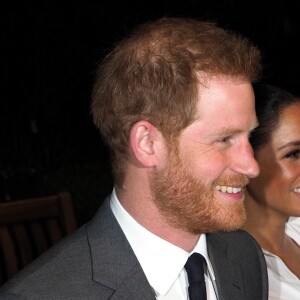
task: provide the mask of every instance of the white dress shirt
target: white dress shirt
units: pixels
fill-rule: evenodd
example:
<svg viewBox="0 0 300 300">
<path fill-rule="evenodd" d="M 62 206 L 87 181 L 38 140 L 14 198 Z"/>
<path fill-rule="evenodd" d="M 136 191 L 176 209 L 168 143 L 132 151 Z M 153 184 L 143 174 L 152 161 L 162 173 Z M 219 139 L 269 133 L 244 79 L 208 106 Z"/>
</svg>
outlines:
<svg viewBox="0 0 300 300">
<path fill-rule="evenodd" d="M 267 265 L 268 272 L 269 286 L 269 300 L 296 300 L 300 299 L 300 281 L 298 277 L 290 271 L 290 270 L 279 257 L 263 249 Z M 286 233 L 300 246 L 300 218 L 291 218 L 287 224 L 286 229 Z"/>
<path fill-rule="evenodd" d="M 207 253 L 206 240 L 206 234 L 201 235 L 198 242 L 193 251 L 189 253 L 182 249 L 160 238 L 149 231 L 134 220 L 122 206 L 118 200 L 114 188 L 110 200 L 111 207 L 114 214 L 134 252 L 157 299 L 162 300 L 188 300 L 188 281 L 186 272 L 184 266 L 189 256 L 195 252 L 200 253 L 205 257 L 207 264 L 207 268 L 205 276 L 206 280 L 207 296 L 207 300 L 216 300 L 217 296 L 214 273 Z"/>
</svg>

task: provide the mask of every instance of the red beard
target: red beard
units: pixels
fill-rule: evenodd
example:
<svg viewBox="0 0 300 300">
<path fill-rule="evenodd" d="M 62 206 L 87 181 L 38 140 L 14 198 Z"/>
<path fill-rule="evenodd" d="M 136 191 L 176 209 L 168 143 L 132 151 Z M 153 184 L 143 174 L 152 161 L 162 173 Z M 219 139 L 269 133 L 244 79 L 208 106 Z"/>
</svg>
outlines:
<svg viewBox="0 0 300 300">
<path fill-rule="evenodd" d="M 170 151 L 169 161 L 170 163 L 168 167 L 156 174 L 153 178 L 151 188 L 154 201 L 162 214 L 167 220 L 170 225 L 197 234 L 219 231 L 231 231 L 240 228 L 246 219 L 246 214 L 243 201 L 239 201 L 234 203 L 230 203 L 216 197 L 216 185 L 245 186 L 248 182 L 247 177 L 238 174 L 230 177 L 220 176 L 211 186 L 206 186 L 201 180 L 197 179 L 189 173 L 183 165 L 176 150 Z"/>
</svg>

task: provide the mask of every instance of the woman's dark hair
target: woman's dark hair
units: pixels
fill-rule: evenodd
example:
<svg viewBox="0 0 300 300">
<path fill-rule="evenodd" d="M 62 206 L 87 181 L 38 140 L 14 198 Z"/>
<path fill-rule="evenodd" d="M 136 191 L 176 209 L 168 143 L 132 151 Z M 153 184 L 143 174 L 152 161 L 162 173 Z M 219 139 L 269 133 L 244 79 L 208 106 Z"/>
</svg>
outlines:
<svg viewBox="0 0 300 300">
<path fill-rule="evenodd" d="M 250 138 L 250 142 L 254 150 L 257 150 L 270 141 L 272 134 L 276 129 L 278 125 L 280 116 L 284 109 L 294 103 L 300 102 L 299 98 L 295 97 L 290 93 L 278 87 L 263 83 L 262 82 L 253 84 L 255 96 L 256 113 L 258 118 L 259 126 L 255 129 Z"/>
</svg>

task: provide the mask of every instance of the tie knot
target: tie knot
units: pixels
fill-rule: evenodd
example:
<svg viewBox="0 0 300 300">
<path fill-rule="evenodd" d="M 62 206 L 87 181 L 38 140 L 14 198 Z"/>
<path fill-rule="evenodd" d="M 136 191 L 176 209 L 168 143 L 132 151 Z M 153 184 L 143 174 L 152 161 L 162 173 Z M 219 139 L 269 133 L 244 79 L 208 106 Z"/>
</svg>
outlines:
<svg viewBox="0 0 300 300">
<path fill-rule="evenodd" d="M 185 265 L 185 268 L 187 272 L 188 278 L 190 284 L 203 281 L 205 280 L 204 277 L 204 267 L 205 259 L 201 254 L 197 253 L 193 253 L 188 259 Z"/>
</svg>

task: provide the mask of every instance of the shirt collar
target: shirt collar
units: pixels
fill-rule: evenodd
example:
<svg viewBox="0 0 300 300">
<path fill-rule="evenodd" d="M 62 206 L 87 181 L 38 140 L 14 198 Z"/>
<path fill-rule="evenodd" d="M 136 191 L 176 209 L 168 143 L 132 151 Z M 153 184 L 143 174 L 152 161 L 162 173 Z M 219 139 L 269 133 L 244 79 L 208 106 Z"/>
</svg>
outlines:
<svg viewBox="0 0 300 300">
<path fill-rule="evenodd" d="M 206 243 L 206 234 L 201 235 L 198 242 L 193 251 L 189 253 L 182 249 L 166 241 L 155 235 L 142 226 L 137 222 L 131 216 L 121 205 L 117 197 L 114 188 L 110 200 L 111 208 L 116 218 L 131 246 L 152 288 L 161 295 L 165 295 L 178 277 L 190 255 L 195 252 L 201 253 L 205 258 L 207 262 L 208 270 L 212 279 L 214 280 L 214 276 L 211 264 L 208 257 Z"/>
</svg>

